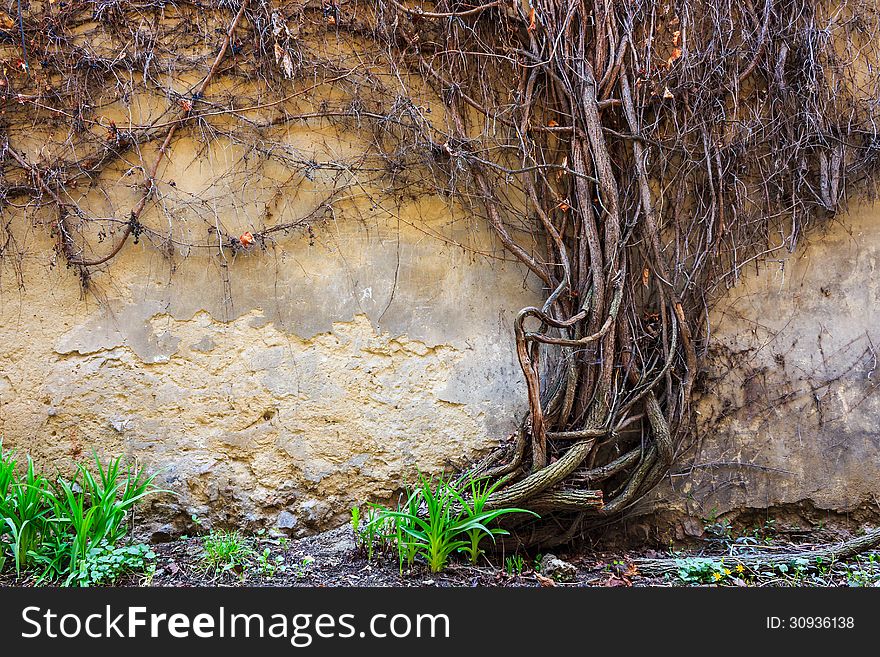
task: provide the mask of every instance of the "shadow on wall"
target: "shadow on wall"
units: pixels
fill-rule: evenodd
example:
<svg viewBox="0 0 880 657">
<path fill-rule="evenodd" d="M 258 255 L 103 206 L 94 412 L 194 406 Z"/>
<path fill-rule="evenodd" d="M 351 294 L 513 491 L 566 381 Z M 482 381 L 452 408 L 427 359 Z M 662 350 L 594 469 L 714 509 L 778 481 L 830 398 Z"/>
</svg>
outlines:
<svg viewBox="0 0 880 657">
<path fill-rule="evenodd" d="M 718 305 L 712 317 L 712 341 L 697 408 L 698 437 L 682 465 L 652 498 L 642 504 L 637 513 L 663 512 L 655 527 L 675 525 L 670 537 L 680 539 L 703 532 L 703 523 L 693 521 L 713 515 L 769 509 L 810 522 L 824 516 L 827 521 L 843 521 L 849 512 L 854 523 L 880 516 L 880 407 L 878 353 L 880 346 L 880 283 L 876 274 L 880 260 L 880 206 L 863 206 L 814 236 L 796 252 L 741 273 L 741 280 Z"/>
</svg>

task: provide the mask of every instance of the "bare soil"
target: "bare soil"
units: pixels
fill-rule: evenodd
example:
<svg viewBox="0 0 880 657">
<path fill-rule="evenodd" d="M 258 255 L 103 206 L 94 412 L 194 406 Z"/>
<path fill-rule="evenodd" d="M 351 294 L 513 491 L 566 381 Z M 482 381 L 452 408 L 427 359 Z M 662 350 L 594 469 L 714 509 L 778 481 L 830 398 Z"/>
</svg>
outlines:
<svg viewBox="0 0 880 657">
<path fill-rule="evenodd" d="M 803 549 L 849 538 L 843 532 L 824 530 L 810 534 L 777 532 L 771 536 L 740 538 L 728 536 L 703 538 L 686 549 L 671 551 L 580 548 L 553 552 L 576 568 L 576 574 L 571 581 L 557 581 L 543 574 L 535 567 L 541 555 L 520 554 L 509 559 L 502 554 L 489 554 L 476 567 L 455 558 L 442 573 L 431 573 L 425 565 L 418 563 L 402 572 L 395 556 L 389 553 L 376 553 L 370 561 L 362 548 L 355 545 L 351 528 L 344 526 L 317 535 L 295 540 L 269 536 L 253 536 L 246 539 L 250 554 L 246 564 L 222 571 L 206 567 L 203 536 L 189 536 L 154 545 L 156 569 L 151 575 L 134 574 L 117 581 L 118 586 L 187 587 L 218 587 L 255 586 L 280 587 L 548 587 L 627 587 L 696 585 L 721 586 L 880 586 L 880 554 L 865 553 L 850 561 L 809 568 L 801 573 L 753 570 L 736 571 L 736 554 L 774 553 Z M 666 558 L 670 556 L 686 560 L 701 557 L 723 558 L 731 570 L 718 581 L 688 582 L 674 576 L 644 577 L 633 563 L 638 559 Z M 7 567 L 0 577 L 0 586 L 31 586 L 39 584 L 31 573 L 18 582 Z M 268 549 L 268 558 L 259 558 Z"/>
</svg>

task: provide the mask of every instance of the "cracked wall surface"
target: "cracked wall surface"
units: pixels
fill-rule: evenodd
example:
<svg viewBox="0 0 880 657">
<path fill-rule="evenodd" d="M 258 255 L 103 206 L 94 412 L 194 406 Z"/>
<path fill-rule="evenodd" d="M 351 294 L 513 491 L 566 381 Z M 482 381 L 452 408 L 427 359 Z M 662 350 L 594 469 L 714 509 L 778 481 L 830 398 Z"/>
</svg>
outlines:
<svg viewBox="0 0 880 657">
<path fill-rule="evenodd" d="M 264 253 L 222 261 L 215 257 L 173 257 L 141 245 L 129 245 L 111 266 L 95 273 L 90 291 L 83 292 L 74 273 L 57 265 L 49 237 L 35 231 L 22 257 L 4 263 L 0 280 L 0 332 L 5 348 L 0 356 L 0 430 L 5 446 L 29 451 L 43 468 L 64 468 L 96 451 L 103 456 L 122 454 L 160 472 L 159 483 L 175 494 L 155 498 L 145 513 L 156 536 L 183 531 L 194 514 L 206 523 L 279 528 L 295 536 L 342 521 L 354 503 L 386 499 L 419 472 L 438 472 L 464 463 L 509 435 L 525 405 L 512 344 L 512 314 L 537 299 L 537 291 L 519 268 L 504 262 L 488 263 L 416 231 L 379 222 L 329 227 L 312 237 L 301 236 Z M 422 202 L 411 211 L 422 219 L 433 210 L 444 223 L 450 221 L 446 206 Z M 491 243 L 491 235 L 461 228 L 469 244 Z"/>
<path fill-rule="evenodd" d="M 712 314 L 712 341 L 697 409 L 699 433 L 697 442 L 679 469 L 640 511 L 673 510 L 697 520 L 730 512 L 791 508 L 820 519 L 880 517 L 880 370 L 877 363 L 880 340 L 880 284 L 877 274 L 880 263 L 880 206 L 862 205 L 811 233 L 794 253 L 778 250 L 763 264 L 742 269 L 738 285 L 729 291 Z M 684 524 L 685 532 L 702 533 L 702 521 Z"/>
<path fill-rule="evenodd" d="M 226 262 L 221 276 L 216 258 L 174 258 L 134 244 L 83 293 L 75 274 L 56 264 L 50 240 L 37 232 L 14 268 L 7 260 L 0 276 L 0 335 L 6 348 L 0 356 L 0 430 L 6 446 L 26 449 L 45 467 L 64 467 L 97 451 L 105 456 L 124 454 L 161 473 L 159 482 L 175 494 L 155 499 L 145 513 L 156 536 L 182 531 L 193 514 L 210 523 L 280 528 L 295 536 L 342 522 L 352 504 L 387 498 L 407 479 L 463 464 L 508 434 L 524 407 L 524 392 L 509 333 L 514 312 L 538 299 L 538 292 L 518 268 L 502 262 L 487 264 L 460 250 L 390 224 L 333 228 L 310 245 L 303 237 L 271 252 Z M 713 340 L 698 408 L 699 440 L 687 461 L 639 511 L 669 511 L 696 518 L 733 511 L 798 504 L 845 512 L 875 507 L 880 478 L 880 398 L 877 394 L 878 298 L 877 265 L 880 254 L 876 208 L 863 207 L 812 235 L 798 251 L 746 270 L 712 315 Z"/>
<path fill-rule="evenodd" d="M 509 435 L 525 408 L 525 391 L 513 349 L 512 318 L 521 307 L 535 304 L 542 296 L 534 280 L 508 260 L 489 229 L 449 200 L 432 195 L 395 199 L 393 209 L 368 195 L 307 230 L 297 230 L 255 252 L 197 251 L 174 244 L 129 243 L 110 264 L 94 269 L 88 291 L 58 255 L 49 230 L 50 219 L 37 212 L 12 214 L 0 229 L 7 245 L 0 268 L 0 429 L 5 446 L 29 451 L 44 468 L 63 468 L 92 454 L 127 456 L 160 473 L 159 482 L 175 494 L 154 499 L 144 513 L 157 537 L 185 530 L 193 514 L 211 523 L 280 528 L 295 536 L 343 522 L 352 504 L 385 499 L 419 471 L 436 472 L 463 464 Z M 765 264 L 748 266 L 711 316 L 712 339 L 698 411 L 698 442 L 685 463 L 639 511 L 670 511 L 698 518 L 733 510 L 806 503 L 818 509 L 851 510 L 877 506 L 880 456 L 877 348 L 880 343 L 877 207 L 861 206 L 811 235 L 795 253 L 776 252 Z M 261 204 L 243 205 L 242 198 L 263 193 L 253 187 L 212 190 L 214 208 L 231 234 L 267 225 Z M 201 151 L 183 139 L 163 176 L 193 186 L 212 178 Z M 276 211 L 275 223 L 310 209 L 297 187 Z M 204 224 L 180 214 L 175 234 L 191 235 Z M 159 223 L 164 215 L 146 212 L 144 222 Z"/>
</svg>

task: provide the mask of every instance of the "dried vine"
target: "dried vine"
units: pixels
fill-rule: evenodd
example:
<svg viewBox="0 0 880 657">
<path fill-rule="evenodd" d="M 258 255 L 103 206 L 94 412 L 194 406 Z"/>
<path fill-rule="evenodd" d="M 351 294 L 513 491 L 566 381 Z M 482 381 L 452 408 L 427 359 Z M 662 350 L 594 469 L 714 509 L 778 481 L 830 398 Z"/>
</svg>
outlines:
<svg viewBox="0 0 880 657">
<path fill-rule="evenodd" d="M 711 335 L 706 317 L 713 300 L 734 284 L 744 266 L 780 249 L 792 250 L 805 229 L 836 212 L 853 193 L 872 192 L 880 157 L 878 130 L 880 11 L 876 0 L 728 0 L 722 1 L 498 0 L 484 4 L 442 0 L 423 6 L 406 0 L 286 2 L 224 0 L 218 3 L 117 0 L 30 4 L 15 23 L 3 31 L 2 209 L 53 210 L 59 254 L 88 281 L 132 241 L 143 238 L 163 248 L 206 249 L 217 256 L 270 247 L 278 235 L 315 226 L 376 180 L 387 195 L 440 194 L 490 224 L 509 258 L 519 260 L 546 290 L 543 306 L 523 309 L 514 323 L 516 350 L 526 381 L 529 410 L 516 435 L 468 473 L 501 480 L 491 503 L 539 508 L 544 520 L 519 532 L 529 543 L 563 542 L 585 527 L 619 517 L 660 482 L 687 445 L 693 430 L 690 402 Z M 194 198 L 175 205 L 173 183 L 161 177 L 162 163 L 182 133 L 207 145 L 221 139 L 246 151 L 250 177 L 255 160 L 278 162 L 291 175 L 276 184 L 278 193 L 322 171 L 325 195 L 308 215 L 272 222 L 246 235 L 232 234 Z M 369 135 L 369 146 L 355 157 L 314 159 L 284 142 L 283 128 L 311 124 L 343 126 Z M 77 184 L 111 186 L 111 174 L 134 169 L 144 174 L 130 211 L 98 216 L 75 191 Z M 137 92 L 165 98 L 166 110 L 124 126 L 101 117 L 110 108 L 126 107 Z M 65 138 L 27 150 L 28 130 L 39 122 L 61 130 Z M 214 239 L 193 239 L 199 230 L 180 231 L 180 213 L 213 229 Z M 119 200 L 132 192 L 117 188 L 107 195 Z"/>
</svg>

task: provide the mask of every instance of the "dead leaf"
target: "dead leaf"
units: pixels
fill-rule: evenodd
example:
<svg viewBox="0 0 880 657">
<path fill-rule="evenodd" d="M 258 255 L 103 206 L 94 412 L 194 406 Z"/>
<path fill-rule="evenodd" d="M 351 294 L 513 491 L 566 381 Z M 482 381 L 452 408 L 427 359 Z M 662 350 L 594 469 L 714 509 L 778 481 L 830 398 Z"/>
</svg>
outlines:
<svg viewBox="0 0 880 657">
<path fill-rule="evenodd" d="M 288 50 L 282 47 L 276 42 L 274 47 L 274 51 L 276 62 L 280 67 L 285 76 L 289 79 L 293 78 L 294 72 L 293 63 Z"/>
<path fill-rule="evenodd" d="M 569 204 L 564 200 L 559 203 L 558 208 L 563 212 L 567 212 L 570 208 Z"/>
<path fill-rule="evenodd" d="M 245 232 L 239 237 L 239 241 L 244 247 L 248 247 L 254 243 L 254 235 L 250 232 Z"/>
<path fill-rule="evenodd" d="M 540 583 L 542 587 L 556 587 L 556 582 L 552 579 L 548 577 L 542 575 L 538 572 L 534 573 L 535 577 Z"/>
<path fill-rule="evenodd" d="M 631 582 L 624 578 L 619 578 L 613 575 L 606 580 L 601 583 L 601 586 L 606 587 L 628 587 L 632 586 Z"/>
<path fill-rule="evenodd" d="M 667 61 L 665 66 L 670 69 L 674 62 L 679 59 L 682 55 L 682 51 L 680 47 L 674 47 L 671 54 Z"/>
<path fill-rule="evenodd" d="M 547 125 L 549 126 L 547 127 L 556 127 L 559 125 L 557 121 L 553 120 L 550 120 Z"/>
<path fill-rule="evenodd" d="M 667 86 L 664 89 L 663 98 L 666 99 L 672 99 L 675 97 L 674 96 Z"/>
<path fill-rule="evenodd" d="M 536 28 L 536 13 L 535 8 L 531 8 L 529 14 L 529 21 L 528 32 L 533 32 Z"/>
<path fill-rule="evenodd" d="M 647 266 L 643 269 L 642 276 L 642 283 L 644 287 L 648 287 L 650 276 L 650 271 L 648 267 Z"/>
<path fill-rule="evenodd" d="M 273 36 L 277 38 L 283 34 L 290 37 L 290 32 L 280 12 L 276 10 L 272 12 L 271 18 L 273 25 Z"/>
</svg>

